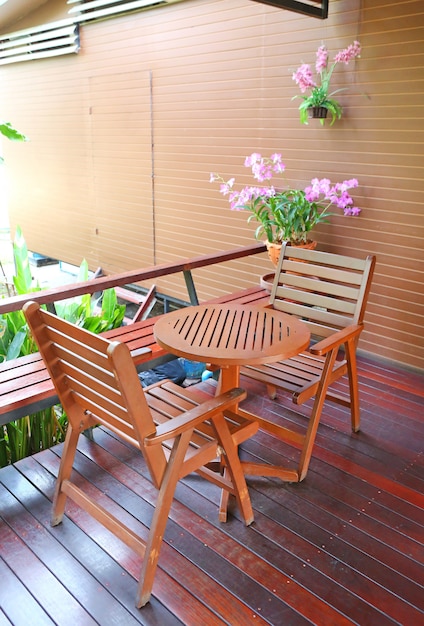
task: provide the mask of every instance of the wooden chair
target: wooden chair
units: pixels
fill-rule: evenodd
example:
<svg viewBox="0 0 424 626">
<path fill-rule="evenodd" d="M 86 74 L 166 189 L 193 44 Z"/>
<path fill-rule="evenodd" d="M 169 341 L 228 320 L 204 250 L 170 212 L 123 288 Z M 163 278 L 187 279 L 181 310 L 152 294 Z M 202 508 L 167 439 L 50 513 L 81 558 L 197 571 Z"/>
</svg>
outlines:
<svg viewBox="0 0 424 626">
<path fill-rule="evenodd" d="M 310 348 L 296 357 L 273 364 L 242 367 L 241 374 L 266 384 L 270 398 L 275 398 L 278 388 L 292 393 L 293 402 L 299 405 L 314 397 L 313 405 L 306 433 L 302 434 L 263 419 L 259 419 L 260 427 L 300 447 L 301 453 L 298 469 L 280 469 L 274 473 L 284 480 L 295 482 L 303 480 L 307 472 L 319 422 L 326 398 L 350 408 L 352 430 L 359 431 L 360 421 L 356 352 L 359 336 L 363 329 L 363 320 L 375 263 L 374 255 L 361 260 L 335 254 L 309 250 L 283 245 L 272 288 L 269 306 L 302 319 L 310 328 L 312 340 Z M 328 388 L 346 373 L 348 377 L 349 394 L 340 394 Z M 245 473 L 264 473 L 264 469 L 244 463 Z M 342 359 L 339 355 L 340 348 L 345 351 Z M 269 468 L 269 475 L 273 474 L 272 468 Z"/>
<path fill-rule="evenodd" d="M 138 293 L 128 289 L 119 287 L 115 287 L 115 290 L 117 297 L 123 300 L 137 305 L 137 309 L 131 318 L 126 316 L 123 321 L 127 324 L 130 324 L 147 319 L 152 309 L 156 302 L 156 285 L 152 285 L 145 295 L 138 294 Z"/>
<path fill-rule="evenodd" d="M 177 482 L 192 472 L 196 472 L 235 496 L 246 525 L 252 524 L 253 514 L 250 499 L 236 447 L 258 430 L 258 424 L 252 420 L 234 421 L 226 415 L 226 410 L 235 406 L 246 394 L 242 389 L 234 389 L 213 399 L 203 393 L 199 404 L 199 392 L 189 392 L 168 381 L 162 381 L 143 390 L 128 348 L 125 344 L 106 340 L 40 309 L 38 304 L 29 301 L 24 307 L 24 313 L 69 419 L 69 423 L 55 491 L 51 525 L 58 525 L 63 519 L 66 498 L 70 497 L 142 556 L 143 560 L 136 603 L 138 607 L 145 605 L 150 597 L 161 544 Z M 79 436 L 85 429 L 99 424 L 105 426 L 139 449 L 142 454 L 159 494 L 146 544 L 131 530 L 92 499 L 72 479 L 72 468 Z M 221 474 L 212 471 L 218 458 L 226 470 Z"/>
</svg>

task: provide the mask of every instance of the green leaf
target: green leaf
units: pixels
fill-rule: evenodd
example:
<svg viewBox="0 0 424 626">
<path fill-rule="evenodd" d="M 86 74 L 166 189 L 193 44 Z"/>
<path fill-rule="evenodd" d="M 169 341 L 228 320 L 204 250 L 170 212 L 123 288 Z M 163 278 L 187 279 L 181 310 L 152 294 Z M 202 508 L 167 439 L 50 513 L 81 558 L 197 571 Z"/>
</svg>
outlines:
<svg viewBox="0 0 424 626">
<path fill-rule="evenodd" d="M 117 305 L 117 298 L 115 290 L 112 288 L 104 291 L 102 301 L 102 317 L 108 320 L 112 320 L 115 308 Z"/>
<path fill-rule="evenodd" d="M 16 290 L 19 295 L 23 295 L 28 293 L 31 291 L 32 281 L 32 275 L 29 263 L 28 251 L 25 239 L 19 226 L 17 226 L 13 245 L 13 249 L 16 273 L 13 279 Z"/>
<path fill-rule="evenodd" d="M 6 426 L 8 437 L 10 456 L 11 462 L 13 463 L 29 455 L 30 428 L 30 424 L 28 416 L 9 423 Z"/>
<path fill-rule="evenodd" d="M 87 259 L 83 259 L 80 266 L 78 275 L 77 282 L 86 282 L 88 279 L 88 264 L 86 260 Z"/>
<path fill-rule="evenodd" d="M 11 360 L 16 358 L 20 355 L 22 347 L 26 339 L 27 339 L 28 331 L 20 330 L 15 335 L 9 346 L 6 357 L 6 360 Z"/>
<path fill-rule="evenodd" d="M 79 310 L 82 317 L 90 316 L 93 312 L 92 299 L 90 294 L 83 294 L 81 297 L 81 304 Z"/>
<path fill-rule="evenodd" d="M 0 467 L 5 467 L 8 463 L 8 447 L 6 439 L 4 435 L 4 431 L 1 427 L 0 432 Z"/>
<path fill-rule="evenodd" d="M 8 326 L 7 321 L 2 315 L 0 321 L 0 362 L 6 360 L 7 351 L 11 341 L 11 337 Z"/>
<path fill-rule="evenodd" d="M 87 316 L 82 320 L 82 327 L 96 334 L 98 334 L 106 330 L 107 323 L 99 316 Z"/>
<path fill-rule="evenodd" d="M 8 122 L 0 122 L 0 133 L 10 140 L 15 141 L 28 141 L 28 137 L 21 133 L 16 129 Z"/>
</svg>

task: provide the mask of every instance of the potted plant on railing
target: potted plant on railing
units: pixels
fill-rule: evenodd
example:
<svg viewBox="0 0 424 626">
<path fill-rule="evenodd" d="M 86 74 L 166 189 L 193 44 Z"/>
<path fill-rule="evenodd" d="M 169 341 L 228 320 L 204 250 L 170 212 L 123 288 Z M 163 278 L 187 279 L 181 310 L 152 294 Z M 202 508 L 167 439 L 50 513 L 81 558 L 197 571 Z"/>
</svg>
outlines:
<svg viewBox="0 0 424 626">
<path fill-rule="evenodd" d="M 353 206 L 354 202 L 348 191 L 358 186 L 358 180 L 352 179 L 333 184 L 329 179 L 312 179 L 311 184 L 303 189 L 277 189 L 273 186 L 246 186 L 239 191 L 234 189 L 235 178 L 224 180 L 219 174 L 211 173 L 210 182 L 220 182 L 220 193 L 229 198 L 231 210 L 247 210 L 251 212 L 247 222 L 255 221 L 260 222 L 254 234 L 257 239 L 265 238 L 270 259 L 276 266 L 282 242 L 314 248 L 317 243 L 309 238 L 310 233 L 317 224 L 328 221 L 331 216 L 330 208 L 333 204 L 349 216 L 357 216 L 361 212 L 358 207 Z M 274 154 L 267 159 L 256 152 L 245 159 L 245 166 L 251 168 L 254 178 L 261 183 L 272 179 L 273 175 L 283 173 L 285 168 L 280 154 Z"/>
<path fill-rule="evenodd" d="M 356 57 L 360 56 L 361 47 L 358 41 L 354 41 L 351 45 L 337 53 L 332 64 L 328 66 L 328 49 L 323 45 L 318 48 L 316 55 L 316 63 L 315 68 L 318 76 L 317 81 L 314 80 L 311 68 L 309 64 L 303 64 L 293 73 L 292 77 L 303 94 L 310 90 L 309 95 L 301 96 L 296 95 L 293 99 L 299 97 L 303 100 L 299 107 L 300 119 L 302 123 L 307 124 L 308 117 L 319 118 L 323 126 L 328 110 L 332 117 L 331 126 L 336 119 L 340 119 L 342 114 L 342 108 L 338 101 L 334 99 L 334 95 L 344 90 L 344 87 L 330 92 L 330 82 L 334 69 L 338 63 L 343 63 L 347 64 Z"/>
</svg>

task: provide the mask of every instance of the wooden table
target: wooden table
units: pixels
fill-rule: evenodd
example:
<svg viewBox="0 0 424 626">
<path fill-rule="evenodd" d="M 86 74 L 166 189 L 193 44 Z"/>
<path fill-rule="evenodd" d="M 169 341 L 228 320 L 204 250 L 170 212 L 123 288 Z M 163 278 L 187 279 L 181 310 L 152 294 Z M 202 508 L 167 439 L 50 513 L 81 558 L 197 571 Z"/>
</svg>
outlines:
<svg viewBox="0 0 424 626">
<path fill-rule="evenodd" d="M 206 304 L 186 308 L 164 315 L 155 323 L 154 332 L 156 342 L 164 349 L 178 356 L 192 360 L 206 362 L 219 366 L 222 370 L 221 385 L 224 391 L 239 384 L 239 369 L 241 365 L 266 363 L 285 359 L 296 355 L 309 345 L 310 333 L 306 326 L 296 318 L 268 308 L 234 304 Z"/>
<path fill-rule="evenodd" d="M 295 317 L 264 307 L 234 304 L 204 304 L 175 311 L 162 316 L 154 325 L 154 334 L 157 342 L 162 348 L 180 357 L 210 363 L 220 367 L 221 371 L 217 393 L 224 392 L 234 387 L 240 387 L 240 365 L 259 364 L 280 361 L 294 356 L 309 346 L 310 333 L 306 325 Z M 261 475 L 274 475 L 286 480 L 297 480 L 297 472 L 277 466 L 249 463 L 247 473 Z M 260 425 L 265 422 L 260 416 L 251 414 L 237 407 L 236 412 L 241 417 L 256 418 Z"/>
</svg>

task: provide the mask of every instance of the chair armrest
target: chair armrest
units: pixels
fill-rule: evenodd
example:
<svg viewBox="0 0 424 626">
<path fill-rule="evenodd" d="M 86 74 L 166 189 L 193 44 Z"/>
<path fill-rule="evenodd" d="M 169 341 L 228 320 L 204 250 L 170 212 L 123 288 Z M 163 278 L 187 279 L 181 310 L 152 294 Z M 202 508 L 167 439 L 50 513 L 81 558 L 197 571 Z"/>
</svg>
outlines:
<svg viewBox="0 0 424 626">
<path fill-rule="evenodd" d="M 177 436 L 210 418 L 214 414 L 221 412 L 238 402 L 246 398 L 247 394 L 242 388 L 234 388 L 207 401 L 158 426 L 155 433 L 146 437 L 144 440 L 145 446 L 156 445 Z"/>
<path fill-rule="evenodd" d="M 334 333 L 330 336 L 323 339 L 309 348 L 309 352 L 315 355 L 321 356 L 334 349 L 339 347 L 348 340 L 349 340 L 359 335 L 363 329 L 363 324 L 358 325 L 351 325 Z"/>
</svg>

